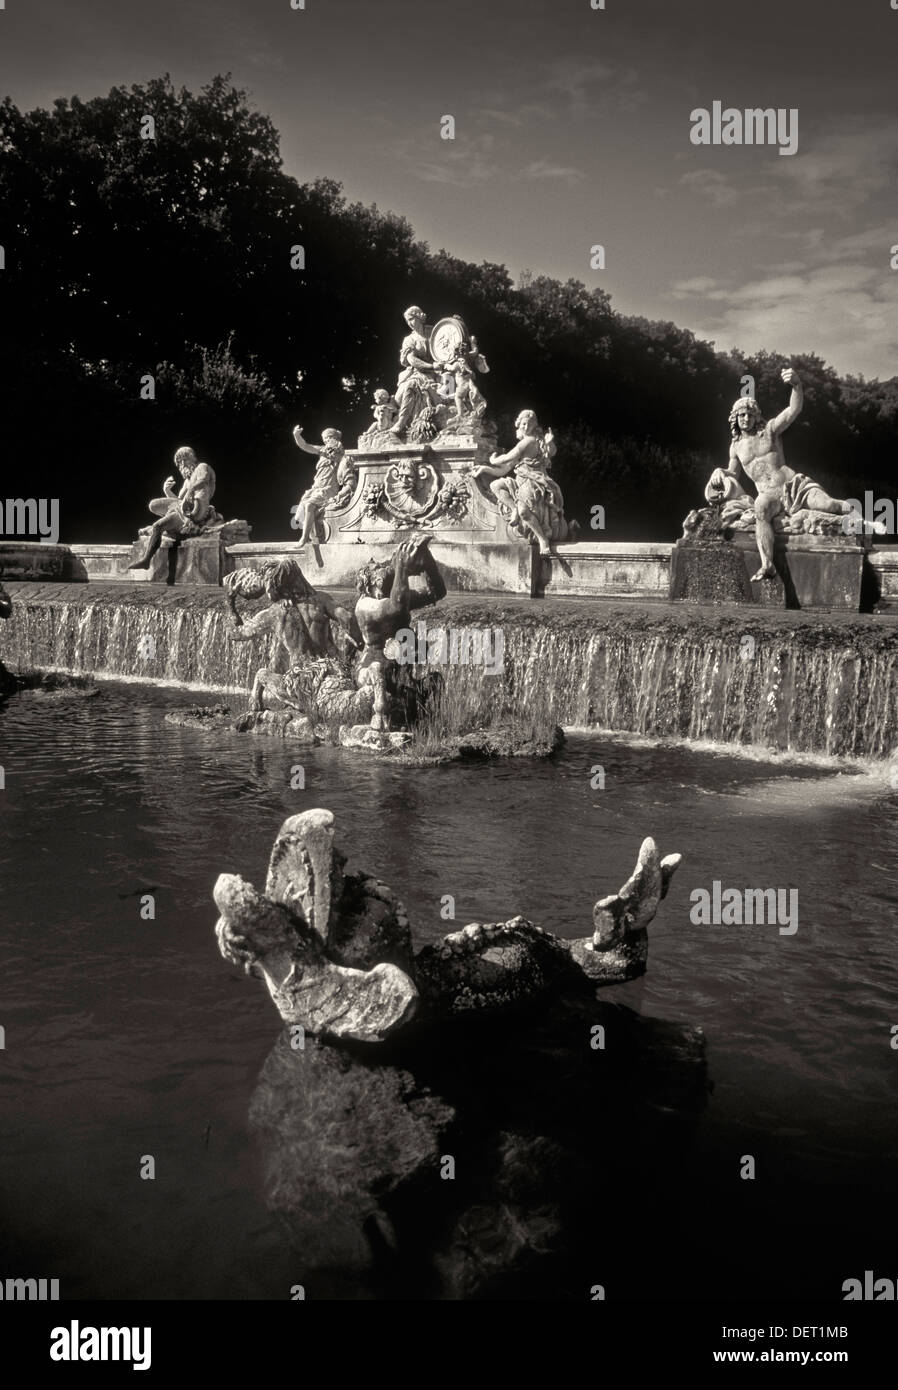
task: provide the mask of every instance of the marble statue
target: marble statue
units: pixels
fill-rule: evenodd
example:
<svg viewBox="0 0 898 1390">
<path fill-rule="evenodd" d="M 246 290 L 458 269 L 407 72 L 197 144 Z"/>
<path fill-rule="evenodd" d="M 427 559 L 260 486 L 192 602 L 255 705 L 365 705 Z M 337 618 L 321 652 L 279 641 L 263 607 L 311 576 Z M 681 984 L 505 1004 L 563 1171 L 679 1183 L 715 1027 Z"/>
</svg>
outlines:
<svg viewBox="0 0 898 1390">
<path fill-rule="evenodd" d="M 359 449 L 384 449 L 396 444 L 396 438 L 391 432 L 399 410 L 399 406 L 394 396 L 384 388 L 378 388 L 374 393 L 372 404 L 372 420 L 365 432 L 359 436 L 358 445 Z"/>
<path fill-rule="evenodd" d="M 478 349 L 476 338 L 472 336 L 468 347 L 461 341 L 446 365 L 446 375 L 452 379 L 454 386 L 453 396 L 456 410 L 456 417 L 460 422 L 467 413 L 475 418 L 482 417 L 486 409 L 486 401 L 475 380 L 475 372 L 487 373 L 489 369 L 487 363 Z M 468 411 L 464 410 L 467 403 Z"/>
<path fill-rule="evenodd" d="M 382 1042 L 418 1019 L 436 1020 L 499 1009 L 588 981 L 591 985 L 619 983 L 644 973 L 647 957 L 647 927 L 654 916 L 682 856 L 676 854 L 660 859 L 654 840 L 643 841 L 634 873 L 620 891 L 595 903 L 592 935 L 573 941 L 558 938 L 519 916 L 502 923 L 472 923 L 415 953 L 408 916 L 390 888 L 366 872 L 344 873 L 346 858 L 335 846 L 333 814 L 315 808 L 285 820 L 272 850 L 264 894 L 236 874 L 220 874 L 212 892 L 220 915 L 215 930 L 223 958 L 263 978 L 284 1022 L 329 1039 L 370 1043 Z"/>
<path fill-rule="evenodd" d="M 429 337 L 430 331 L 421 308 L 413 304 L 406 310 L 403 316 L 410 331 L 402 341 L 399 354 L 400 372 L 394 394 L 399 413 L 389 431 L 396 439 L 404 440 L 408 434 L 414 442 L 426 442 L 438 432 L 438 426 L 432 418 L 438 401 L 435 365 L 431 355 Z M 415 430 L 410 429 L 414 422 L 420 427 Z"/>
<path fill-rule="evenodd" d="M 139 533 L 146 538 L 143 554 L 128 566 L 128 570 L 147 570 L 165 535 L 181 540 L 202 534 L 211 529 L 225 524 L 223 518 L 211 505 L 216 486 L 216 475 L 209 465 L 198 461 L 195 451 L 189 446 L 184 446 L 175 451 L 174 462 L 183 481 L 180 490 L 176 492 L 177 479 L 170 475 L 163 485 L 164 496 L 151 500 L 149 510 L 158 517 L 157 521 Z"/>
<path fill-rule="evenodd" d="M 380 388 L 375 391 L 373 401 L 373 425 L 377 430 L 389 432 L 398 412 L 398 403 L 385 388 Z"/>
<path fill-rule="evenodd" d="M 311 586 L 294 559 L 266 562 L 258 570 L 240 569 L 224 578 L 232 621 L 231 636 L 241 642 L 268 633 L 276 634 L 285 653 L 289 669 L 282 674 L 264 666 L 256 671 L 250 699 L 250 712 L 260 713 L 265 709 L 293 709 L 312 718 L 346 717 L 355 720 L 371 715 L 372 693 L 358 690 L 350 670 L 350 657 L 362 649 L 362 637 L 355 615 L 328 594 Z M 237 595 L 250 599 L 267 596 L 269 605 L 247 619 L 237 609 Z"/>
<path fill-rule="evenodd" d="M 231 636 L 239 642 L 274 633 L 286 655 L 287 670 L 282 673 L 263 666 L 255 673 L 248 712 L 239 722 L 240 730 L 278 731 L 291 736 L 312 735 L 317 723 L 341 721 L 345 724 L 345 744 L 378 748 L 397 746 L 411 736 L 406 732 L 391 732 L 400 679 L 396 661 L 388 646 L 399 630 L 410 625 L 412 611 L 440 600 L 446 594 L 446 585 L 427 547 L 429 537 L 417 535 L 400 542 L 389 561 L 371 561 L 358 573 L 358 598 L 353 613 L 328 594 L 310 585 L 296 560 L 271 561 L 256 569 L 241 569 L 224 578 L 232 621 Z M 254 599 L 264 596 L 270 601 L 264 609 L 245 619 L 238 610 L 237 598 Z M 410 577 L 423 576 L 423 588 L 412 588 Z M 422 693 L 412 689 L 408 694 L 415 699 Z"/>
<path fill-rule="evenodd" d="M 447 594 L 445 582 L 429 550 L 429 536 L 413 534 L 397 546 L 389 562 L 370 561 L 358 574 L 358 599 L 354 613 L 365 646 L 356 677 L 360 687 L 369 687 L 374 694 L 370 729 L 385 734 L 391 727 L 391 687 L 394 683 L 395 661 L 387 652 L 387 645 L 399 630 L 410 627 L 412 611 L 437 602 Z M 411 575 L 422 575 L 425 581 L 424 589 L 412 588 L 409 582 Z"/>
<path fill-rule="evenodd" d="M 537 540 L 540 556 L 550 556 L 554 543 L 572 538 L 576 533 L 576 523 L 566 521 L 562 493 L 557 483 L 548 474 L 556 448 L 551 430 L 543 431 L 533 410 L 523 410 L 514 421 L 518 443 L 505 454 L 491 453 L 489 464 L 482 464 L 472 469 L 472 477 L 492 478 L 490 491 L 509 520 L 510 528 L 525 538 Z"/>
<path fill-rule="evenodd" d="M 791 389 L 788 407 L 766 422 L 754 397 L 740 397 L 734 404 L 729 417 L 732 438 L 728 467 L 714 469 L 704 493 L 707 501 L 720 507 L 719 521 L 722 526 L 743 530 L 755 529 L 761 564 L 751 582 L 777 577 L 774 562 L 774 532 L 813 533 L 842 531 L 843 522 L 835 520 L 853 511 L 850 502 L 832 498 L 808 476 L 796 472 L 786 465 L 781 435 L 798 418 L 803 406 L 803 388 L 794 369 L 783 369 L 781 378 Z M 758 495 L 751 497 L 740 484 L 742 470 L 754 484 Z M 698 524 L 693 513 L 686 534 L 694 533 Z"/>
<path fill-rule="evenodd" d="M 316 545 L 323 537 L 320 533 L 320 520 L 328 505 L 351 491 L 354 474 L 353 465 L 346 457 L 341 432 L 333 428 L 327 428 L 322 433 L 322 446 L 311 444 L 304 439 L 301 426 L 295 426 L 293 436 L 297 446 L 305 452 L 316 455 L 318 459 L 312 485 L 302 496 L 297 506 L 297 512 L 302 532 L 295 548 L 302 549 L 311 541 Z"/>
<path fill-rule="evenodd" d="M 426 323 L 423 310 L 415 304 L 404 312 L 409 331 L 400 347 L 400 372 L 393 397 L 382 388 L 375 394 L 375 421 L 360 439 L 360 447 L 382 447 L 391 442 L 432 443 L 444 434 L 483 433 L 481 423 L 486 407 L 486 401 L 476 381 L 476 374 L 486 374 L 490 369 L 476 342 L 458 316 L 443 318 L 432 328 Z M 388 424 L 388 412 L 395 410 L 395 418 Z"/>
</svg>

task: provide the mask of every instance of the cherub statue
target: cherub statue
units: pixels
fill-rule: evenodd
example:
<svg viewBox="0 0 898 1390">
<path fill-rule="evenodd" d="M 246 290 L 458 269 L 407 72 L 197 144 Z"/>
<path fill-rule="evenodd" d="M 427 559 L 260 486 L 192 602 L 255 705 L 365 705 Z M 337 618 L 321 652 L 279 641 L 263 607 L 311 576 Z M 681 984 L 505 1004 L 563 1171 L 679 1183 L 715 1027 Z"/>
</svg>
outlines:
<svg viewBox="0 0 898 1390">
<path fill-rule="evenodd" d="M 199 462 L 192 446 L 182 446 L 175 453 L 174 462 L 183 480 L 180 490 L 176 493 L 177 479 L 173 476 L 168 477 L 163 486 L 164 496 L 150 501 L 149 510 L 160 519 L 140 533 L 147 538 L 143 555 L 128 566 L 128 570 L 143 570 L 148 569 L 153 556 L 160 546 L 164 534 L 180 540 L 196 535 L 223 522 L 223 517 L 210 505 L 216 486 L 216 475 L 209 465 Z"/>
<path fill-rule="evenodd" d="M 371 728 L 384 732 L 390 728 L 390 687 L 395 661 L 386 651 L 386 646 L 399 630 L 410 625 L 412 611 L 437 602 L 447 594 L 445 582 L 429 550 L 429 537 L 425 535 L 410 536 L 398 545 L 390 562 L 371 561 L 358 574 L 358 599 L 354 613 L 365 645 L 357 676 L 359 686 L 369 685 L 374 692 Z M 423 590 L 412 589 L 408 581 L 412 574 L 425 576 L 426 584 Z"/>
<path fill-rule="evenodd" d="M 461 345 L 455 355 L 447 364 L 447 373 L 451 374 L 454 380 L 454 397 L 456 413 L 459 420 L 463 417 L 465 402 L 469 407 L 469 414 L 476 419 L 484 414 L 487 403 L 475 380 L 475 372 L 486 373 L 489 369 L 485 359 L 479 351 L 476 338 L 471 335 L 469 348 Z"/>
<path fill-rule="evenodd" d="M 322 433 L 322 446 L 311 444 L 304 439 L 301 426 L 296 426 L 292 434 L 299 449 L 318 457 L 312 487 L 303 494 L 295 511 L 302 531 L 296 549 L 302 549 L 317 535 L 319 521 L 327 506 L 352 478 L 353 466 L 345 456 L 341 432 L 333 428 L 327 428 Z"/>
<path fill-rule="evenodd" d="M 394 397 L 384 388 L 379 388 L 374 392 L 373 405 L 373 418 L 376 429 L 380 431 L 389 431 L 398 412 L 398 405 Z"/>
</svg>

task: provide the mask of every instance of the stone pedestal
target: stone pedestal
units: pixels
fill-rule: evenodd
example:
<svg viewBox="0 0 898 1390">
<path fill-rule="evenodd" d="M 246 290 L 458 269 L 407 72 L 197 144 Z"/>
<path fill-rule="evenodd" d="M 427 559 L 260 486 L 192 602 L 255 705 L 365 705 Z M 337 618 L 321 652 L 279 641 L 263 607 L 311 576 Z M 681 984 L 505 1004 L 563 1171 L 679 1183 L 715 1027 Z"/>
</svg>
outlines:
<svg viewBox="0 0 898 1390">
<path fill-rule="evenodd" d="M 484 441 L 473 438 L 435 445 L 395 444 L 384 448 L 347 450 L 347 459 L 356 466 L 355 484 L 349 497 L 327 507 L 324 522 L 327 543 L 366 543 L 392 537 L 396 531 L 427 530 L 457 539 L 520 544 L 522 539 L 511 531 L 487 485 L 472 478 L 471 469 L 484 461 Z"/>
<path fill-rule="evenodd" d="M 673 548 L 671 560 L 670 599 L 700 603 L 741 603 L 790 608 L 859 611 L 863 605 L 865 552 L 870 542 L 864 537 L 797 535 L 777 534 L 774 555 L 777 579 L 752 583 L 749 578 L 760 566 L 756 540 L 753 532 L 735 532 L 730 540 L 704 541 L 679 540 Z"/>
<path fill-rule="evenodd" d="M 867 559 L 870 595 L 870 607 L 878 611 L 895 611 L 898 607 L 898 544 L 877 544 L 868 554 Z"/>
<path fill-rule="evenodd" d="M 251 529 L 245 522 L 233 522 L 207 534 L 179 540 L 164 537 L 147 570 L 129 571 L 129 579 L 138 582 L 200 586 L 220 586 L 224 575 L 236 567 L 229 549 L 231 545 L 249 542 Z M 139 559 L 145 549 L 145 541 L 142 537 L 131 545 L 130 561 Z"/>
<path fill-rule="evenodd" d="M 234 545 L 229 549 L 233 565 L 255 567 L 286 550 L 297 558 L 307 579 L 317 587 L 354 588 L 358 571 L 372 558 L 388 561 L 398 543 L 415 532 L 431 536 L 430 552 L 443 572 L 448 589 L 458 591 L 490 590 L 531 595 L 535 590 L 538 560 L 536 547 L 513 532 L 486 485 L 471 477 L 471 469 L 483 461 L 487 445 L 482 437 L 458 438 L 429 445 L 382 442 L 381 447 L 346 451 L 356 471 L 349 495 L 328 507 L 322 520 L 320 543 L 307 545 L 302 552 L 289 548 L 289 542 Z"/>
</svg>

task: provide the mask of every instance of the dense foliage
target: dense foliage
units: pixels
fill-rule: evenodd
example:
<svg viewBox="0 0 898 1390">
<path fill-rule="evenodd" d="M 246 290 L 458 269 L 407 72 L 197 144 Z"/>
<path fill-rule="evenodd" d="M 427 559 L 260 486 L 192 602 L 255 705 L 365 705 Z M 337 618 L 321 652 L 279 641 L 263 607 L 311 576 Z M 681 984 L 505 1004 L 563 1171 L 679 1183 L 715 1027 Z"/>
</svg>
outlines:
<svg viewBox="0 0 898 1390">
<path fill-rule="evenodd" d="M 676 325 L 617 315 L 605 290 L 526 274 L 516 286 L 502 264 L 472 265 L 419 242 L 405 218 L 346 201 L 338 184 L 326 178 L 302 185 L 282 172 L 277 131 L 225 76 L 193 95 L 162 78 L 89 101 L 58 99 L 52 111 L 21 112 L 7 99 L 0 106 L 0 236 L 7 266 L 0 276 L 8 492 L 61 497 L 64 539 L 126 539 L 143 520 L 144 499 L 158 491 L 176 445 L 189 442 L 219 471 L 218 505 L 228 516 L 246 515 L 261 538 L 289 535 L 289 508 L 307 482 L 312 462 L 291 444 L 289 426 L 299 421 L 313 438 L 328 424 L 341 428 L 349 445 L 367 424 L 373 388 L 394 383 L 404 307 L 420 302 L 431 319 L 459 312 L 477 334 L 492 368 L 486 389 L 504 448 L 511 442 L 514 413 L 527 404 L 554 428 L 560 445 L 555 468 L 571 512 L 587 523 L 594 503 L 605 506 L 607 537 L 673 538 L 711 465 L 727 459 L 727 414 L 743 373 L 752 373 L 761 405 L 772 414 L 786 403 L 778 356 L 723 354 Z M 789 438 L 789 459 L 841 495 L 889 494 L 887 460 L 898 422 L 898 377 L 882 383 L 839 377 L 819 357 L 792 359 L 807 385 L 807 410 Z M 155 400 L 141 399 L 141 377 L 155 377 Z M 291 248 L 304 247 L 305 269 L 291 268 Z M 142 138 L 146 115 L 155 122 L 155 138 Z"/>
</svg>

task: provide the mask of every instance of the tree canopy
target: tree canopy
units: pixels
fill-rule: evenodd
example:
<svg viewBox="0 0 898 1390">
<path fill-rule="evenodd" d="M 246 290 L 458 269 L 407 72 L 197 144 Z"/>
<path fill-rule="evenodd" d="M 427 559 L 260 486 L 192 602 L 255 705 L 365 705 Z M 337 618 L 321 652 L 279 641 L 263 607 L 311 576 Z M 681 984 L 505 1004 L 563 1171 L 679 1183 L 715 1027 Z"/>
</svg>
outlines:
<svg viewBox="0 0 898 1390">
<path fill-rule="evenodd" d="M 616 314 L 606 291 L 527 272 L 516 287 L 503 264 L 472 264 L 418 241 L 405 217 L 349 201 L 330 178 L 302 184 L 282 171 L 277 130 L 226 74 L 195 94 L 174 88 L 168 75 L 89 101 L 57 99 L 51 111 L 20 112 L 8 98 L 0 104 L 0 236 L 7 266 L 0 276 L 8 458 L 38 458 L 15 490 L 60 496 L 67 539 L 123 539 L 134 532 L 146 497 L 156 492 L 176 446 L 189 441 L 220 471 L 217 502 L 228 515 L 245 515 L 263 536 L 289 535 L 289 509 L 307 482 L 308 461 L 296 455 L 288 426 L 300 421 L 310 432 L 335 424 L 349 443 L 368 424 L 373 389 L 394 384 L 405 306 L 419 301 L 433 318 L 459 312 L 476 333 L 492 367 L 487 395 L 505 445 L 517 410 L 531 405 L 560 441 L 555 468 L 571 512 L 587 519 L 595 502 L 606 507 L 607 537 L 674 538 L 710 467 L 727 457 L 726 415 L 745 372 L 754 376 L 761 406 L 772 414 L 786 402 L 779 372 L 786 358 L 719 351 L 675 324 Z M 791 361 L 806 383 L 807 405 L 789 440 L 789 460 L 844 496 L 887 486 L 884 460 L 898 424 L 898 377 L 885 382 L 840 377 L 811 353 Z M 155 378 L 155 400 L 141 399 L 141 377 Z M 291 268 L 296 246 L 304 249 L 305 269 Z"/>
</svg>

